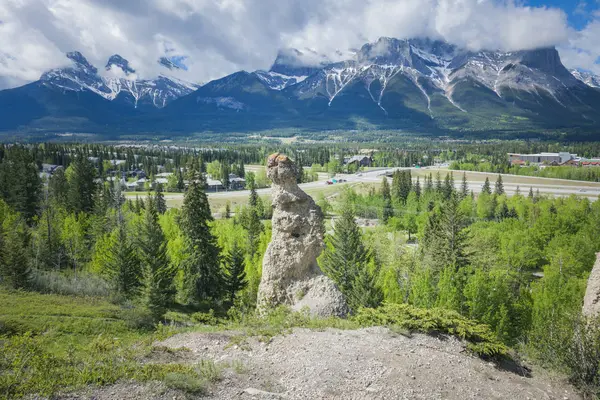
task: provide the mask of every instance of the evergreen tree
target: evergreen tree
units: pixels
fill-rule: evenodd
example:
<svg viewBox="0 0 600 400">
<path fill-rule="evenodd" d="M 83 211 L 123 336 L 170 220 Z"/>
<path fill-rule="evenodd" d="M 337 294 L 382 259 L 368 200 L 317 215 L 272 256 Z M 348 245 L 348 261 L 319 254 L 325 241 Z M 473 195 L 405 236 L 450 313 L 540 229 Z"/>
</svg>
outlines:
<svg viewBox="0 0 600 400">
<path fill-rule="evenodd" d="M 63 208 L 67 208 L 68 204 L 68 200 L 69 192 L 68 182 L 63 168 L 58 168 L 51 177 L 48 183 L 48 190 L 51 201 L 58 206 Z"/>
<path fill-rule="evenodd" d="M 440 194 L 443 192 L 443 188 L 442 183 L 440 172 L 438 171 L 436 174 L 435 189 L 436 193 Z"/>
<path fill-rule="evenodd" d="M 40 204 L 42 187 L 40 178 L 38 174 L 38 169 L 30 153 L 26 149 L 19 146 L 14 146 L 8 149 L 0 165 L 0 198 L 4 200 L 12 209 L 19 213 L 29 222 L 38 214 Z"/>
<path fill-rule="evenodd" d="M 213 220 L 208 199 L 204 190 L 204 182 L 199 174 L 195 179 L 191 180 L 190 185 L 185 195 L 180 215 L 180 226 L 186 242 L 186 251 L 188 256 L 183 265 L 185 294 L 189 301 L 197 300 L 218 299 L 223 290 L 223 281 L 220 266 L 220 249 L 211 231 L 209 223 Z"/>
<path fill-rule="evenodd" d="M 154 201 L 158 214 L 162 214 L 166 213 L 167 209 L 165 197 L 164 197 L 162 184 L 158 183 L 157 185 L 156 183 L 156 189 L 154 197 Z"/>
<path fill-rule="evenodd" d="M 227 161 L 223 161 L 221 164 L 220 172 L 221 178 L 222 183 L 226 190 L 228 190 L 230 185 L 229 177 L 230 171 L 230 167 Z"/>
<path fill-rule="evenodd" d="M 431 172 L 426 178 L 425 183 L 425 193 L 431 193 L 432 190 L 433 192 L 433 180 Z"/>
<path fill-rule="evenodd" d="M 520 187 L 518 186 L 516 187 L 515 196 L 520 196 L 521 194 Z"/>
<path fill-rule="evenodd" d="M 183 192 L 185 189 L 185 184 L 181 170 L 178 171 L 177 180 L 177 186 L 176 184 L 177 189 L 179 192 Z"/>
<path fill-rule="evenodd" d="M 88 158 L 81 153 L 75 159 L 71 165 L 67 174 L 69 191 L 69 203 L 71 211 L 75 213 L 85 212 L 90 214 L 94 209 L 94 197 L 96 190 L 96 185 L 94 181 L 96 172 L 94 166 Z"/>
<path fill-rule="evenodd" d="M 391 193 L 390 188 L 387 177 L 384 176 L 382 179 L 381 194 L 384 200 L 391 199 Z"/>
<path fill-rule="evenodd" d="M 167 242 L 161 227 L 158 221 L 158 213 L 152 201 L 149 204 L 145 212 L 143 225 L 139 243 L 141 263 L 141 268 L 143 279 L 143 299 L 145 304 L 155 319 L 160 319 L 164 314 L 168 306 L 173 303 L 176 291 L 174 284 L 174 278 L 176 274 L 176 270 L 170 264 L 167 252 Z"/>
<path fill-rule="evenodd" d="M 422 189 L 421 191 L 421 188 L 420 179 L 418 176 L 417 179 L 415 183 L 413 191 L 414 191 L 417 197 L 417 199 L 420 199 Z"/>
<path fill-rule="evenodd" d="M 357 271 L 357 273 L 352 283 L 352 289 L 348 295 L 348 304 L 351 310 L 357 310 L 361 307 L 376 308 L 381 305 L 383 298 L 383 292 L 377 283 L 380 271 L 380 267 L 376 261 L 371 263 L 375 265 L 365 265 Z"/>
<path fill-rule="evenodd" d="M 245 265 L 244 252 L 243 248 L 239 247 L 237 243 L 234 243 L 233 248 L 229 251 L 225 261 L 224 280 L 224 286 L 229 300 L 233 305 L 237 293 L 245 288 L 248 283 L 246 279 Z"/>
<path fill-rule="evenodd" d="M 117 293 L 129 299 L 137 295 L 142 282 L 141 281 L 142 277 L 140 263 L 134 245 L 128 237 L 126 230 L 126 224 L 121 214 L 119 216 L 119 222 L 118 226 L 113 234 L 113 241 L 108 258 L 106 267 L 114 288 Z"/>
<path fill-rule="evenodd" d="M 330 277 L 338 286 L 344 295 L 351 301 L 354 297 L 355 282 L 362 269 L 366 269 L 371 259 L 371 255 L 364 245 L 361 232 L 355 221 L 355 215 L 350 203 L 346 202 L 343 206 L 340 217 L 336 221 L 334 229 L 334 234 L 329 238 L 329 242 L 321 259 L 321 267 L 324 273 Z M 351 308 L 356 309 L 360 304 L 350 304 Z M 362 282 L 366 280 L 363 275 Z"/>
<path fill-rule="evenodd" d="M 530 199 L 534 199 L 534 194 L 533 189 L 531 186 L 528 194 L 528 198 Z"/>
<path fill-rule="evenodd" d="M 449 199 L 455 189 L 454 186 L 454 182 L 453 178 L 452 173 L 448 173 L 450 174 L 446 174 L 443 185 L 442 192 L 444 199 Z"/>
<path fill-rule="evenodd" d="M 466 198 L 469 194 L 469 188 L 466 173 L 463 173 L 463 175 L 461 187 L 461 197 L 462 199 Z"/>
<path fill-rule="evenodd" d="M 492 193 L 491 188 L 491 187 L 488 176 L 486 179 L 482 188 L 482 193 L 490 194 Z"/>
<path fill-rule="evenodd" d="M 231 205 L 230 201 L 227 201 L 225 208 L 224 218 L 226 219 L 230 219 L 231 217 Z"/>
<path fill-rule="evenodd" d="M 10 215 L 5 219 L 3 229 L 0 229 L 0 234 L 5 231 L 0 246 L 4 247 L 0 251 L 2 251 L 0 265 L 1 269 L 0 274 L 9 285 L 15 289 L 25 289 L 29 287 L 32 277 L 32 273 L 28 249 L 28 228 L 22 219 L 17 215 Z"/>
<path fill-rule="evenodd" d="M 496 212 L 496 219 L 499 221 L 501 221 L 509 217 L 509 210 L 507 205 L 506 202 L 503 202 Z"/>
<path fill-rule="evenodd" d="M 504 194 L 505 193 L 504 188 L 502 177 L 499 173 L 497 180 L 495 184 L 494 193 L 499 196 Z"/>
</svg>

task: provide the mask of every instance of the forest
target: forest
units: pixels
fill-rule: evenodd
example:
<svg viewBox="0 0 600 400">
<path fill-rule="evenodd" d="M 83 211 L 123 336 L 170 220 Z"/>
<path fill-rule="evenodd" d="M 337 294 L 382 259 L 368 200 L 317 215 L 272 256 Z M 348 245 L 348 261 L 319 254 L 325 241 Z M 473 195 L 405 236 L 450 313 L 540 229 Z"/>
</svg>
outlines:
<svg viewBox="0 0 600 400">
<path fill-rule="evenodd" d="M 244 164 L 261 163 L 271 147 L 241 146 L 236 149 L 156 150 L 124 149 L 95 145 L 45 145 L 33 146 L 8 145 L 0 148 L 0 292 L 9 297 L 37 293 L 101 300 L 124 316 L 131 336 L 140 330 L 163 333 L 170 328 L 190 323 L 217 324 L 253 321 L 263 255 L 270 240 L 270 206 L 256 194 L 256 180 L 246 180 L 250 194 L 247 205 L 227 210 L 222 219 L 214 219 L 204 187 L 206 170 L 244 172 Z M 407 169 L 370 187 L 348 188 L 337 199 L 322 197 L 315 199 L 325 214 L 326 246 L 318 261 L 322 271 L 334 280 L 348 301 L 355 322 L 394 324 L 392 314 L 410 315 L 412 329 L 435 321 L 440 330 L 470 337 L 472 328 L 456 333 L 463 321 L 473 321 L 484 333 L 488 347 L 475 347 L 482 356 L 508 356 L 507 350 L 565 374 L 590 398 L 600 395 L 600 321 L 588 321 L 580 315 L 587 279 L 600 247 L 600 202 L 576 197 L 548 198 L 527 190 L 508 198 L 500 175 L 494 183 L 487 180 L 481 193 L 472 192 L 463 174 L 432 175 L 414 180 Z M 54 393 L 55 387 L 48 387 L 42 372 L 50 375 L 56 366 L 43 364 L 37 372 L 19 376 L 19 360 L 44 340 L 31 325 L 0 311 L 0 371 L 0 395 L 9 398 L 32 393 Z M 118 169 L 109 162 L 113 159 L 127 160 L 118 168 L 124 171 L 141 166 L 152 175 L 162 166 L 188 182 L 181 208 L 167 208 L 161 186 L 135 199 L 125 197 L 118 184 L 104 179 Z M 340 148 L 321 146 L 287 149 L 300 165 L 299 182 L 311 171 L 339 171 L 343 166 Z M 410 165 L 457 152 L 422 149 L 410 151 L 389 150 L 378 152 L 373 159 L 380 165 Z M 39 177 L 40 165 L 47 162 L 64 166 L 47 179 Z M 356 218 L 378 219 L 376 227 L 361 228 Z M 143 370 L 146 378 L 174 372 Z M 141 379 L 140 373 L 123 368 L 122 375 Z M 111 382 L 119 376 L 96 378 L 90 380 Z M 223 167 L 209 166 L 217 160 Z"/>
</svg>

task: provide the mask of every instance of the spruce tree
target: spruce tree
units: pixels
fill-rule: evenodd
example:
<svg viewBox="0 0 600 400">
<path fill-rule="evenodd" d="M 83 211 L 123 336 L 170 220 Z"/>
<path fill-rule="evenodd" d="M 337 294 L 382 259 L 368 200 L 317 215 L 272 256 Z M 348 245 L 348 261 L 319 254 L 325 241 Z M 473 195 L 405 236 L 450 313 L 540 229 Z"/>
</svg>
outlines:
<svg viewBox="0 0 600 400">
<path fill-rule="evenodd" d="M 364 245 L 361 232 L 355 221 L 355 215 L 351 204 L 346 202 L 343 206 L 340 216 L 335 222 L 334 233 L 329 239 L 329 242 L 321 259 L 321 267 L 324 273 L 334 281 L 342 292 L 349 300 L 354 296 L 355 280 L 361 272 L 361 270 L 367 268 L 368 264 L 371 259 L 371 255 Z"/>
<path fill-rule="evenodd" d="M 446 174 L 443 185 L 442 192 L 444 199 L 448 200 L 454 191 L 454 181 L 451 173 L 448 174 Z"/>
<path fill-rule="evenodd" d="M 533 189 L 531 186 L 528 194 L 528 198 L 530 199 L 534 199 L 534 194 Z"/>
<path fill-rule="evenodd" d="M 492 190 L 491 192 L 491 187 L 488 176 L 486 179 L 482 188 L 482 193 L 490 194 L 491 196 Z"/>
<path fill-rule="evenodd" d="M 14 146 L 8 149 L 0 165 L 0 198 L 4 200 L 11 208 L 19 213 L 29 222 L 38 214 L 41 198 L 42 188 L 37 166 L 28 150 L 19 146 Z"/>
<path fill-rule="evenodd" d="M 246 279 L 244 251 L 237 243 L 234 243 L 233 248 L 229 251 L 225 261 L 224 280 L 224 286 L 229 301 L 233 304 L 237 293 L 245 288 L 248 283 Z"/>
<path fill-rule="evenodd" d="M 11 215 L 4 221 L 4 233 L 1 246 L 2 257 L 0 274 L 9 285 L 15 289 L 24 289 L 28 288 L 31 282 L 32 274 L 28 249 L 28 242 L 29 242 L 27 226 L 20 216 L 16 215 Z"/>
<path fill-rule="evenodd" d="M 51 177 L 48 183 L 48 188 L 49 196 L 51 201 L 58 206 L 63 208 L 67 208 L 68 204 L 69 192 L 68 182 L 63 168 L 58 168 Z"/>
<path fill-rule="evenodd" d="M 382 212 L 382 220 L 384 224 L 393 216 L 394 212 L 392 204 L 390 188 L 387 177 L 383 176 L 382 183 L 381 194 L 383 198 L 384 202 L 384 206 Z"/>
<path fill-rule="evenodd" d="M 93 211 L 94 207 L 94 197 L 96 190 L 96 185 L 94 181 L 96 171 L 92 164 L 84 154 L 79 154 L 70 166 L 70 173 L 68 174 L 69 192 L 69 203 L 71 211 L 75 213 L 84 212 L 89 213 Z"/>
<path fill-rule="evenodd" d="M 389 183 L 387 177 L 384 176 L 382 179 L 381 194 L 384 200 L 391 199 L 391 193 Z"/>
<path fill-rule="evenodd" d="M 221 180 L 225 190 L 229 190 L 230 180 L 229 182 L 230 167 L 227 161 L 222 161 L 221 164 L 220 170 Z"/>
<path fill-rule="evenodd" d="M 467 180 L 466 173 L 463 173 L 463 175 L 461 187 L 461 197 L 462 199 L 466 198 L 469 194 L 469 188 Z"/>
<path fill-rule="evenodd" d="M 158 221 L 158 213 L 152 201 L 145 211 L 143 224 L 139 244 L 141 264 L 141 268 L 143 280 L 143 299 L 144 303 L 155 319 L 160 319 L 164 314 L 168 306 L 173 303 L 176 291 L 174 284 L 174 278 L 176 274 L 176 270 L 171 266 L 167 252 L 167 242 L 161 227 Z"/>
<path fill-rule="evenodd" d="M 435 189 L 436 193 L 440 194 L 441 193 L 443 192 L 443 188 L 441 178 L 441 176 L 439 170 L 436 174 Z"/>
<path fill-rule="evenodd" d="M 226 219 L 230 219 L 231 217 L 231 205 L 230 201 L 227 201 L 225 208 L 224 218 Z"/>
<path fill-rule="evenodd" d="M 156 187 L 154 198 L 154 202 L 158 213 L 162 214 L 166 213 L 167 209 L 166 201 L 163 193 L 163 189 L 162 184 L 158 183 Z"/>
<path fill-rule="evenodd" d="M 499 196 L 504 194 L 505 193 L 504 188 L 502 177 L 499 173 L 497 180 L 495 184 L 494 193 Z"/>
<path fill-rule="evenodd" d="M 349 293 L 347 298 L 349 306 L 351 310 L 357 310 L 361 307 L 376 308 L 381 305 L 383 298 L 383 293 L 377 282 L 379 276 L 380 266 L 375 261 L 373 266 L 369 265 L 365 265 L 357 271 L 357 273 L 352 283 L 352 289 Z"/>
<path fill-rule="evenodd" d="M 420 199 L 421 193 L 422 191 L 420 182 L 420 178 L 418 176 L 414 186 L 414 191 L 417 196 L 417 199 Z"/>
<path fill-rule="evenodd" d="M 213 235 L 209 224 L 213 220 L 208 199 L 204 190 L 204 181 L 199 173 L 191 182 L 184 198 L 180 219 L 180 227 L 185 238 L 187 257 L 183 265 L 185 293 L 188 301 L 197 300 L 218 299 L 223 289 L 223 281 L 220 266 L 220 251 L 216 239 Z"/>
<path fill-rule="evenodd" d="M 135 247 L 127 235 L 126 224 L 121 214 L 119 217 L 119 223 L 114 234 L 113 241 L 108 258 L 106 267 L 112 282 L 114 288 L 117 293 L 128 299 L 135 297 L 138 293 L 142 282 L 142 273 L 140 265 L 140 261 L 137 256 Z"/>
</svg>

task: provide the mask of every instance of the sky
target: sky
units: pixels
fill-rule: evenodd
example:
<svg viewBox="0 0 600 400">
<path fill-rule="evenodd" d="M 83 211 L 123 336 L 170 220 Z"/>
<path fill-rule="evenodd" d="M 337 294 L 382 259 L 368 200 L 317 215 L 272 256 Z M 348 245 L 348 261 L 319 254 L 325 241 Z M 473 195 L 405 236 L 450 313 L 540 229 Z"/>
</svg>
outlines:
<svg viewBox="0 0 600 400">
<path fill-rule="evenodd" d="M 427 37 L 445 40 L 472 50 L 486 49 L 511 51 L 556 45 L 565 65 L 570 68 L 580 68 L 600 74 L 600 0 L 0 0 L 0 89 L 15 87 L 37 80 L 44 71 L 70 64 L 65 52 L 77 50 L 102 71 L 109 57 L 120 53 L 137 72 L 136 77 L 151 78 L 165 71 L 156 61 L 161 57 L 169 57 L 186 68 L 174 73 L 178 78 L 199 83 L 216 79 L 239 70 L 269 69 L 280 48 L 312 49 L 335 59 L 337 54 L 385 36 L 400 38 Z"/>
</svg>

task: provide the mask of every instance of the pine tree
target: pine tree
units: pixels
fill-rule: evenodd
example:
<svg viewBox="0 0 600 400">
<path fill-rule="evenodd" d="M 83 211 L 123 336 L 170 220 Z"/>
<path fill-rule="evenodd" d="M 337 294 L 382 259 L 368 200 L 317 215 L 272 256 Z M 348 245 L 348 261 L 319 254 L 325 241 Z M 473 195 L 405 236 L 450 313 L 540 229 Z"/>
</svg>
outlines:
<svg viewBox="0 0 600 400">
<path fill-rule="evenodd" d="M 8 149 L 0 165 L 0 198 L 4 200 L 11 208 L 19 213 L 29 222 L 38 214 L 41 198 L 42 188 L 37 166 L 28 150 L 19 146 L 14 146 Z"/>
<path fill-rule="evenodd" d="M 441 194 L 443 190 L 443 189 L 440 172 L 438 171 L 436 174 L 435 189 L 436 193 Z"/>
<path fill-rule="evenodd" d="M 425 183 L 425 193 L 431 193 L 432 190 L 433 192 L 433 180 L 431 172 L 426 178 Z"/>
<path fill-rule="evenodd" d="M 497 180 L 495 184 L 494 193 L 499 196 L 504 194 L 505 193 L 504 189 L 503 180 L 502 182 L 502 177 L 499 173 Z"/>
<path fill-rule="evenodd" d="M 469 194 L 469 188 L 466 173 L 463 173 L 463 175 L 461 187 L 461 197 L 462 199 L 466 198 Z"/>
<path fill-rule="evenodd" d="M 67 208 L 68 204 L 68 200 L 69 192 L 68 182 L 63 168 L 58 168 L 51 177 L 48 184 L 48 190 L 51 201 L 58 206 L 63 208 Z"/>
<path fill-rule="evenodd" d="M 145 212 L 143 225 L 139 243 L 141 263 L 141 268 L 143 279 L 143 301 L 155 319 L 160 319 L 164 314 L 168 306 L 173 303 L 176 291 L 174 284 L 174 278 L 177 271 L 170 264 L 169 258 L 167 252 L 167 242 L 161 227 L 158 221 L 158 213 L 154 205 L 151 201 Z"/>
<path fill-rule="evenodd" d="M 355 280 L 359 275 L 361 270 L 367 268 L 372 255 L 364 246 L 361 232 L 355 221 L 355 215 L 350 203 L 344 203 L 340 216 L 336 221 L 334 229 L 334 234 L 329 238 L 329 242 L 321 259 L 321 267 L 324 273 L 330 277 L 338 286 L 344 295 L 349 299 L 353 296 L 353 292 L 355 285 Z"/>
<path fill-rule="evenodd" d="M 167 209 L 166 201 L 163 193 L 163 189 L 162 184 L 158 183 L 156 186 L 156 189 L 154 197 L 154 201 L 158 214 L 162 214 L 166 213 Z"/>
<path fill-rule="evenodd" d="M 204 190 L 204 182 L 199 174 L 195 179 L 191 180 L 190 185 L 185 195 L 180 215 L 180 226 L 185 239 L 188 257 L 183 265 L 185 293 L 189 301 L 197 300 L 218 299 L 223 290 L 223 281 L 220 266 L 220 249 L 211 231 L 209 223 L 213 220 L 208 199 Z"/>
<path fill-rule="evenodd" d="M 387 177 L 384 176 L 382 179 L 381 194 L 384 200 L 391 199 L 391 193 L 389 183 Z"/>
<path fill-rule="evenodd" d="M 521 194 L 520 187 L 518 186 L 516 187 L 515 196 L 520 196 Z"/>
<path fill-rule="evenodd" d="M 480 193 L 492 194 L 491 187 L 488 176 L 486 179 L 482 188 L 482 192 Z"/>
<path fill-rule="evenodd" d="M 535 198 L 534 197 L 534 194 L 533 189 L 531 186 L 528 194 L 528 198 L 531 199 Z"/>
<path fill-rule="evenodd" d="M 142 275 L 140 264 L 134 245 L 128 237 L 125 224 L 122 215 L 119 215 L 119 224 L 114 233 L 113 241 L 107 261 L 106 267 L 116 292 L 128 299 L 135 297 L 137 295 L 141 285 Z"/>
<path fill-rule="evenodd" d="M 444 199 L 449 199 L 455 189 L 454 186 L 454 182 L 453 178 L 452 173 L 448 173 L 450 174 L 446 174 L 443 185 L 442 192 Z"/>
<path fill-rule="evenodd" d="M 10 215 L 4 222 L 4 233 L 1 246 L 3 247 L 2 252 L 2 258 L 0 274 L 9 285 L 15 289 L 24 289 L 28 288 L 31 282 L 32 274 L 28 249 L 28 242 L 29 242 L 27 226 L 20 216 L 16 215 Z"/>
<path fill-rule="evenodd" d="M 380 266 L 375 262 L 373 262 L 374 265 L 365 265 L 357 271 L 357 273 L 352 283 L 352 289 L 347 296 L 348 304 L 351 310 L 357 310 L 361 307 L 376 308 L 381 305 L 383 298 L 383 290 L 378 286 L 377 282 L 380 270 Z"/>
<path fill-rule="evenodd" d="M 244 250 L 235 242 L 232 249 L 229 251 L 225 261 L 224 280 L 224 286 L 229 300 L 233 305 L 237 293 L 245 288 L 248 283 L 246 279 L 245 267 Z"/>
<path fill-rule="evenodd" d="M 227 201 L 225 208 L 224 218 L 226 219 L 230 219 L 231 217 L 231 205 L 230 201 Z"/>
<path fill-rule="evenodd" d="M 84 212 L 89 213 L 94 210 L 94 197 L 96 190 L 96 185 L 94 181 L 96 172 L 93 165 L 84 154 L 79 154 L 70 166 L 70 173 L 68 174 L 69 192 L 69 203 L 71 211 L 75 213 Z"/>
<path fill-rule="evenodd" d="M 420 199 L 421 194 L 422 190 L 421 189 L 420 179 L 418 176 L 417 179 L 415 183 L 413 191 L 414 191 L 417 196 L 417 199 Z"/>
</svg>

